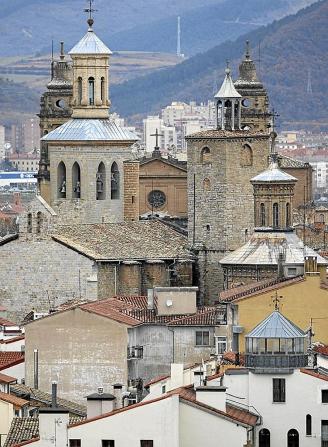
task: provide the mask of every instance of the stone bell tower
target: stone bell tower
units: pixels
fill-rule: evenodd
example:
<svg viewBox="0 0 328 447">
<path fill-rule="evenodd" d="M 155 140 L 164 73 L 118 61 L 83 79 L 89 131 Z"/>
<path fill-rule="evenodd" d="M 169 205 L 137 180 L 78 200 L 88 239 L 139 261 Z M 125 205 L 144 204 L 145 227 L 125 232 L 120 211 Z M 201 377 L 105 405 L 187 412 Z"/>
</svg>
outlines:
<svg viewBox="0 0 328 447">
<path fill-rule="evenodd" d="M 198 257 L 199 278 L 201 299 L 202 303 L 210 303 L 216 301 L 218 293 L 223 289 L 223 271 L 219 264 L 219 260 L 228 253 L 243 244 L 253 230 L 254 224 L 253 201 L 253 193 L 250 179 L 265 169 L 270 151 L 269 138 L 269 131 L 266 127 L 252 126 L 246 126 L 248 117 L 245 113 L 244 97 L 236 88 L 233 82 L 230 67 L 226 68 L 224 81 L 219 91 L 215 96 L 216 108 L 216 128 L 195 133 L 187 137 L 188 171 L 188 225 L 189 241 Z"/>
<path fill-rule="evenodd" d="M 138 175 L 138 166 L 132 163 L 131 146 L 139 139 L 136 135 L 124 128 L 118 126 L 108 118 L 110 102 L 108 97 L 109 77 L 109 58 L 112 52 L 96 35 L 93 28 L 92 9 L 90 13 L 87 33 L 73 48 L 69 53 L 73 61 L 72 118 L 43 137 L 41 141 L 47 145 L 48 150 L 50 177 L 50 204 L 60 217 L 61 223 L 88 223 L 119 222 L 124 220 L 127 203 L 138 203 L 137 191 L 125 188 L 127 172 L 135 177 Z M 129 213 L 129 219 L 135 219 L 138 214 L 138 209 L 134 209 L 133 213 Z"/>
</svg>

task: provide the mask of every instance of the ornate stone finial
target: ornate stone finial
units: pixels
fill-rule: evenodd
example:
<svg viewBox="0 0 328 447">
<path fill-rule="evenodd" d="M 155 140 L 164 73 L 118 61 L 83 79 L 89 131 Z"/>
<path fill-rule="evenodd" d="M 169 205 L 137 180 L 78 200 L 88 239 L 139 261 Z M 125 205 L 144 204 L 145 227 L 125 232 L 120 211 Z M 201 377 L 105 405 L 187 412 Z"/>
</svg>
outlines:
<svg viewBox="0 0 328 447">
<path fill-rule="evenodd" d="M 62 40 L 60 43 L 60 60 L 64 61 L 63 60 L 65 59 L 64 48 L 64 43 Z"/>
<path fill-rule="evenodd" d="M 249 40 L 246 40 L 246 48 L 245 57 L 246 59 L 250 59 L 250 44 Z"/>
<path fill-rule="evenodd" d="M 93 14 L 93 12 L 96 12 L 97 10 L 92 8 L 92 3 L 93 5 L 94 0 L 87 0 L 89 4 L 89 7 L 84 9 L 84 13 L 85 12 L 89 14 L 89 18 L 88 18 L 87 22 L 89 26 L 89 31 L 92 31 L 92 27 L 94 23 Z"/>
</svg>

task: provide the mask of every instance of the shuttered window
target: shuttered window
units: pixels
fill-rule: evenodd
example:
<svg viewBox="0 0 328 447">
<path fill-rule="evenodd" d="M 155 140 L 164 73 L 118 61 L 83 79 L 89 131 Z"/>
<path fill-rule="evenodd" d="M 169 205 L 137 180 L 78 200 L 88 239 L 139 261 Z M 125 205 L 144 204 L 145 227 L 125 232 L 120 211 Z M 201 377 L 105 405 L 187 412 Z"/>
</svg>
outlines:
<svg viewBox="0 0 328 447">
<path fill-rule="evenodd" d="M 285 379 L 275 378 L 273 380 L 273 402 L 285 402 Z"/>
</svg>

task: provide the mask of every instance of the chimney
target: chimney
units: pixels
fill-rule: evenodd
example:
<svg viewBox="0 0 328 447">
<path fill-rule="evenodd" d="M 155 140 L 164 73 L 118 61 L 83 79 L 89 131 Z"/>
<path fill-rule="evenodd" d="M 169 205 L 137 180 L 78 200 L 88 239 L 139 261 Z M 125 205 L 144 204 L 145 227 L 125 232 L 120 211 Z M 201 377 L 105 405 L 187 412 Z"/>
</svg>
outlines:
<svg viewBox="0 0 328 447">
<path fill-rule="evenodd" d="M 151 310 L 154 308 L 154 289 L 147 289 L 147 307 L 150 311 Z"/>
<path fill-rule="evenodd" d="M 52 402 L 51 407 L 53 408 L 57 408 L 57 383 L 58 382 L 54 381 L 52 383 Z"/>
<path fill-rule="evenodd" d="M 34 388 L 37 389 L 38 389 L 38 350 L 36 349 L 34 349 Z"/>
<path fill-rule="evenodd" d="M 196 401 L 200 402 L 221 411 L 226 412 L 226 387 L 222 386 L 202 386 L 196 388 Z"/>
<path fill-rule="evenodd" d="M 285 255 L 283 251 L 279 251 L 278 258 L 278 277 L 279 279 L 283 279 L 284 277 L 284 269 Z"/>
<path fill-rule="evenodd" d="M 123 396 L 122 395 L 122 391 L 123 385 L 118 383 L 113 385 L 113 393 L 115 397 L 116 401 L 115 402 L 115 409 L 118 409 L 122 407 L 122 400 Z"/>
<path fill-rule="evenodd" d="M 97 392 L 87 396 L 87 418 L 96 417 L 110 412 L 114 410 L 115 402 L 115 397 L 113 394 L 105 393 L 102 387 L 99 387 Z"/>
<path fill-rule="evenodd" d="M 317 257 L 315 256 L 305 256 L 304 263 L 304 273 L 317 273 L 318 271 L 317 261 Z"/>
<path fill-rule="evenodd" d="M 183 364 L 173 363 L 171 365 L 171 374 L 170 379 L 171 377 L 170 389 L 174 389 L 180 387 L 184 385 L 184 380 L 183 376 L 184 370 Z"/>
</svg>

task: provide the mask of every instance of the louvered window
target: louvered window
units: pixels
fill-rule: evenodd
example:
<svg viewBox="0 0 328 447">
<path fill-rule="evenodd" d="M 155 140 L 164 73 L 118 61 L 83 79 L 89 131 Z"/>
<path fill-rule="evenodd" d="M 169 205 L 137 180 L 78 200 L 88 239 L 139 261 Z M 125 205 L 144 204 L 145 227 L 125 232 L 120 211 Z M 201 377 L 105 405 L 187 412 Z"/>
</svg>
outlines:
<svg viewBox="0 0 328 447">
<path fill-rule="evenodd" d="M 274 378 L 273 381 L 273 402 L 285 402 L 285 379 L 278 379 Z"/>
</svg>

